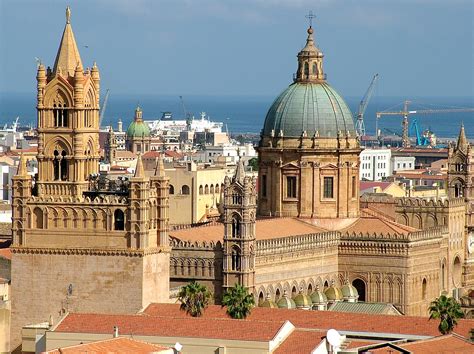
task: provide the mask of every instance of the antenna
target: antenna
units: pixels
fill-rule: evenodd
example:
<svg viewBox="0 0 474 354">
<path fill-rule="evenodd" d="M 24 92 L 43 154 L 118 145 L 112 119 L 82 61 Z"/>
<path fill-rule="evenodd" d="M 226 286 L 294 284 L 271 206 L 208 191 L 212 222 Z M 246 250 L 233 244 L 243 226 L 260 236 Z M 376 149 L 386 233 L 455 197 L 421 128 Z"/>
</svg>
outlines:
<svg viewBox="0 0 474 354">
<path fill-rule="evenodd" d="M 329 343 L 332 347 L 338 348 L 341 344 L 341 335 L 334 329 L 329 329 L 327 333 L 326 337 Z"/>
</svg>

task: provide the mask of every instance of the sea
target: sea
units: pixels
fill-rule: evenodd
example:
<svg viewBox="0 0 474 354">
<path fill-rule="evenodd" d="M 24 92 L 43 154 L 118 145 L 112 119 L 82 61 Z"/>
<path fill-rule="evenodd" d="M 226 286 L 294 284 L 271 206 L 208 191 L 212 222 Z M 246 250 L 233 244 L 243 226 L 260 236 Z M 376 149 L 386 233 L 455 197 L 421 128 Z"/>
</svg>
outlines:
<svg viewBox="0 0 474 354">
<path fill-rule="evenodd" d="M 112 124 L 116 129 L 118 119 L 122 119 L 125 129 L 132 120 L 136 106 L 140 105 L 145 120 L 159 119 L 163 112 L 172 112 L 175 119 L 181 119 L 185 116 L 185 112 L 190 113 L 199 119 L 201 112 L 205 112 L 213 121 L 223 122 L 230 133 L 251 133 L 258 134 L 262 128 L 267 111 L 275 98 L 270 96 L 216 96 L 194 95 L 183 96 L 183 100 L 177 95 L 142 95 L 138 96 L 124 95 L 115 95 L 111 93 L 108 100 L 102 124 L 104 126 Z M 404 100 L 410 100 L 409 110 L 436 109 L 447 110 L 461 108 L 474 108 L 474 97 L 386 97 L 374 96 L 368 105 L 364 115 L 364 120 L 367 134 L 375 134 L 376 111 L 398 111 L 402 109 Z M 446 112 L 410 115 L 411 122 L 416 119 L 420 132 L 428 129 L 435 133 L 437 137 L 448 138 L 454 138 L 458 135 L 460 124 L 464 123 L 468 138 L 474 138 L 474 112 Z M 20 125 L 29 125 L 36 126 L 35 92 L 30 93 L 0 93 L 0 126 L 10 125 L 18 116 Z M 386 134 L 401 134 L 401 126 L 402 116 L 388 115 L 382 117 L 379 121 L 379 129 Z M 344 97 L 355 117 L 358 111 L 361 97 Z"/>
</svg>

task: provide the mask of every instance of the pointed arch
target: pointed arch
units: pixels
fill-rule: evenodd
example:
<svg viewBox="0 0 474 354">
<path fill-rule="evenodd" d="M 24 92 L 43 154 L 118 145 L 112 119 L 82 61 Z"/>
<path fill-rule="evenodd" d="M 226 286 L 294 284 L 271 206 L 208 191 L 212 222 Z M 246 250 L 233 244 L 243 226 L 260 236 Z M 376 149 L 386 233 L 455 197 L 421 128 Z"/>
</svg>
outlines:
<svg viewBox="0 0 474 354">
<path fill-rule="evenodd" d="M 73 87 L 66 81 L 56 77 L 50 82 L 46 85 L 44 98 L 43 102 L 45 107 L 49 108 L 53 108 L 53 103 L 59 103 L 66 104 L 66 107 L 72 107 L 74 102 L 73 95 Z M 61 102 L 58 101 L 61 100 Z"/>
</svg>

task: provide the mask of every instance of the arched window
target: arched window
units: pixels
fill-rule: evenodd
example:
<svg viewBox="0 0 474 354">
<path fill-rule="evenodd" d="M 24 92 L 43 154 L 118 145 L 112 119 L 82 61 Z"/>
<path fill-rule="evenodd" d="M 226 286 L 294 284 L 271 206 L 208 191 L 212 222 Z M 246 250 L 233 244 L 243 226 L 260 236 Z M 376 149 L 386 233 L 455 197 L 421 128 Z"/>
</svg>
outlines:
<svg viewBox="0 0 474 354">
<path fill-rule="evenodd" d="M 219 184 L 216 184 L 215 189 L 215 193 L 217 193 L 215 194 L 220 193 L 220 189 Z"/>
<path fill-rule="evenodd" d="M 357 290 L 359 296 L 358 301 L 366 301 L 366 285 L 364 281 L 360 279 L 355 279 L 352 283 L 352 284 Z"/>
<path fill-rule="evenodd" d="M 277 289 L 275 295 L 275 301 L 278 301 L 280 299 L 281 295 L 280 291 L 281 290 Z"/>
<path fill-rule="evenodd" d="M 259 293 L 258 302 L 258 306 L 261 306 L 264 301 L 264 297 L 263 292 L 261 292 Z"/>
<path fill-rule="evenodd" d="M 214 192 L 214 186 L 212 183 L 210 186 L 210 193 L 213 194 Z"/>
<path fill-rule="evenodd" d="M 53 154 L 54 156 L 53 161 L 54 175 L 54 179 L 57 180 L 64 180 L 62 181 L 68 180 L 68 161 L 66 157 L 67 154 L 63 149 L 60 154 L 59 151 L 55 150 Z"/>
<path fill-rule="evenodd" d="M 240 271 L 241 269 L 240 251 L 238 247 L 234 245 L 232 248 L 231 255 L 231 259 L 232 263 L 231 268 L 233 271 Z"/>
<path fill-rule="evenodd" d="M 54 180 L 59 180 L 60 178 L 60 156 L 58 151 L 56 149 L 54 152 L 54 159 L 53 163 L 54 169 Z"/>
<path fill-rule="evenodd" d="M 240 219 L 237 215 L 234 215 L 232 219 L 232 237 L 240 237 L 241 232 L 241 228 Z"/>
<path fill-rule="evenodd" d="M 446 288 L 446 283 L 445 278 L 446 280 L 445 269 L 445 263 L 443 262 L 441 269 L 441 290 L 445 290 Z"/>
<path fill-rule="evenodd" d="M 328 287 L 329 289 L 329 284 L 327 280 L 324 282 L 323 290 L 324 289 L 325 291 Z"/>
<path fill-rule="evenodd" d="M 39 229 L 43 229 L 43 213 L 41 209 L 37 207 L 37 208 L 34 209 L 33 214 L 33 228 Z"/>
<path fill-rule="evenodd" d="M 425 300 L 426 300 L 427 294 L 427 282 L 425 278 L 424 278 L 422 282 L 422 299 Z"/>
<path fill-rule="evenodd" d="M 188 185 L 183 185 L 181 190 L 181 194 L 185 195 L 189 195 L 190 193 L 190 189 Z"/>
<path fill-rule="evenodd" d="M 124 213 L 122 210 L 118 209 L 116 209 L 114 213 L 114 230 L 124 230 L 125 223 L 124 220 Z"/>
<path fill-rule="evenodd" d="M 312 67 L 312 71 L 313 75 L 317 75 L 317 67 L 316 63 L 313 63 Z"/>
<path fill-rule="evenodd" d="M 309 66 L 307 62 L 305 62 L 304 65 L 304 72 L 305 78 L 308 78 L 309 76 Z"/>
<path fill-rule="evenodd" d="M 294 298 L 297 294 L 297 289 L 295 285 L 294 287 L 293 285 L 292 290 L 291 298 Z"/>
<path fill-rule="evenodd" d="M 456 198 L 461 197 L 463 197 L 463 187 L 461 183 L 459 182 L 455 182 L 454 185 L 454 195 Z"/>
<path fill-rule="evenodd" d="M 61 180 L 65 181 L 68 180 L 68 162 L 66 158 L 66 152 L 63 150 L 61 154 L 61 163 L 60 167 L 61 173 Z"/>
<path fill-rule="evenodd" d="M 461 262 L 459 256 L 456 256 L 453 263 L 453 276 L 454 286 L 458 287 L 459 285 L 460 287 L 462 269 L 461 268 Z"/>
<path fill-rule="evenodd" d="M 202 195 L 203 193 L 203 187 L 201 184 L 199 187 L 199 194 Z"/>
<path fill-rule="evenodd" d="M 174 194 L 174 186 L 170 184 L 169 187 L 169 194 L 172 195 Z"/>
<path fill-rule="evenodd" d="M 205 194 L 209 194 L 209 187 L 206 183 L 204 190 L 205 188 Z"/>
<path fill-rule="evenodd" d="M 313 284 L 309 284 L 308 286 L 307 293 L 310 294 L 313 292 L 312 285 Z"/>
<path fill-rule="evenodd" d="M 68 111 L 66 107 L 66 103 L 61 106 L 61 104 L 54 104 L 53 106 L 54 126 L 57 127 L 67 127 L 68 125 Z"/>
</svg>

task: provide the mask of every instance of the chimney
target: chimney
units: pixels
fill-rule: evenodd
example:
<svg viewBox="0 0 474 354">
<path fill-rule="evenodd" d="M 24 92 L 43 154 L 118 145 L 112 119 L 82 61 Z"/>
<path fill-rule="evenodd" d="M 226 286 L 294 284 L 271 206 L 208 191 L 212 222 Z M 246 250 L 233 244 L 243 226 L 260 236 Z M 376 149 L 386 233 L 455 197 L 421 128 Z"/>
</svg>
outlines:
<svg viewBox="0 0 474 354">
<path fill-rule="evenodd" d="M 113 331 L 113 338 L 117 338 L 119 335 L 119 331 L 118 326 L 114 326 Z"/>
</svg>

